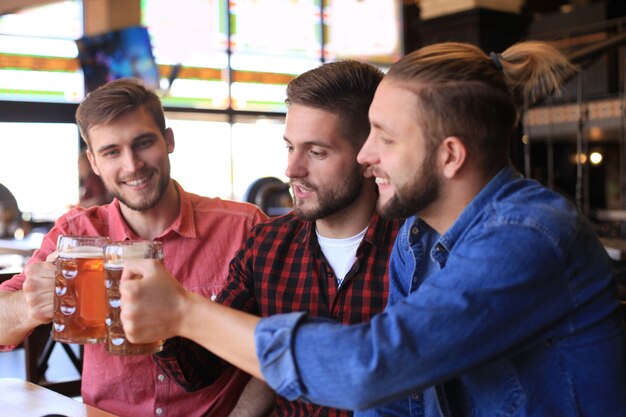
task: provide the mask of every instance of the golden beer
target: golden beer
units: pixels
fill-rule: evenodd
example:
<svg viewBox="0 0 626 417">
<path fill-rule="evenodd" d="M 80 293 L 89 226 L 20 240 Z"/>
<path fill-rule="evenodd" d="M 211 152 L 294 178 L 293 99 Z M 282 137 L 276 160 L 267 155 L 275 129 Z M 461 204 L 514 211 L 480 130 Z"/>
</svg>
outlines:
<svg viewBox="0 0 626 417">
<path fill-rule="evenodd" d="M 87 238 L 61 236 L 59 240 L 59 253 L 55 278 L 53 326 L 53 339 L 61 342 L 82 344 L 103 342 L 106 338 L 105 318 L 106 312 L 106 304 L 103 267 L 103 246 L 107 242 L 106 238 Z M 61 244 L 62 239 L 73 239 L 74 242 Z M 81 243 L 94 244 L 94 246 L 81 246 Z M 87 242 L 76 242 L 86 238 Z"/>
<path fill-rule="evenodd" d="M 124 241 L 110 244 L 105 247 L 105 261 L 104 265 L 107 306 L 106 324 L 107 336 L 106 348 L 109 353 L 120 355 L 152 354 L 161 351 L 163 347 L 163 340 L 148 343 L 138 344 L 130 343 L 126 338 L 120 318 L 121 308 L 119 285 L 123 269 L 123 259 L 138 258 L 158 259 L 162 260 L 163 255 L 161 242 L 155 241 Z"/>
</svg>

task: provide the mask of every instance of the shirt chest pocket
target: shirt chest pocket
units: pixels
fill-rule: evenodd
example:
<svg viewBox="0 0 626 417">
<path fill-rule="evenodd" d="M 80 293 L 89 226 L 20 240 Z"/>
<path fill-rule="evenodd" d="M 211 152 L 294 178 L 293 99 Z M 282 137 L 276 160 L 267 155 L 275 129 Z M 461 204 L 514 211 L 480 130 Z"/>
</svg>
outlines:
<svg viewBox="0 0 626 417">
<path fill-rule="evenodd" d="M 179 281 L 186 290 L 203 295 L 207 298 L 213 299 L 221 290 L 225 284 L 227 277 L 227 266 L 223 265 L 219 265 L 207 259 L 195 259 L 169 266 L 175 270 L 169 270 Z"/>
</svg>

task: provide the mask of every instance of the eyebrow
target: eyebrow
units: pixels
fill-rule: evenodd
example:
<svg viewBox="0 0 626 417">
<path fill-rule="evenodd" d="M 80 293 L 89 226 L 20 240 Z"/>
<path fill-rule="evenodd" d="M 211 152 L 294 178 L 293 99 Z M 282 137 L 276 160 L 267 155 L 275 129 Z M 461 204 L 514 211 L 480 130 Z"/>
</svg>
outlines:
<svg viewBox="0 0 626 417">
<path fill-rule="evenodd" d="M 373 121 L 370 120 L 370 127 L 373 128 L 387 132 L 388 132 L 391 130 L 390 126 L 389 126 L 383 122 Z"/>
<path fill-rule="evenodd" d="M 303 146 L 317 146 L 330 149 L 334 147 L 330 145 L 329 144 L 312 140 L 314 141 L 307 141 L 303 143 Z M 291 141 L 285 136 L 283 136 L 283 140 L 291 145 Z"/>
<path fill-rule="evenodd" d="M 134 143 L 140 140 L 147 138 L 154 138 L 156 135 L 153 133 L 149 132 L 147 133 L 141 134 L 137 136 L 132 139 L 131 143 Z M 118 146 L 117 144 L 108 144 L 110 145 L 105 145 L 95 150 L 97 154 L 98 153 L 101 153 Z"/>
<path fill-rule="evenodd" d="M 381 129 L 384 129 L 385 126 L 381 122 L 375 121 L 372 120 L 370 116 L 369 120 L 370 122 L 370 126 L 373 127 Z"/>
<path fill-rule="evenodd" d="M 95 150 L 95 153 L 100 154 L 105 152 L 110 149 L 114 148 L 118 145 L 110 144 L 112 145 L 106 145 L 99 148 Z"/>
</svg>

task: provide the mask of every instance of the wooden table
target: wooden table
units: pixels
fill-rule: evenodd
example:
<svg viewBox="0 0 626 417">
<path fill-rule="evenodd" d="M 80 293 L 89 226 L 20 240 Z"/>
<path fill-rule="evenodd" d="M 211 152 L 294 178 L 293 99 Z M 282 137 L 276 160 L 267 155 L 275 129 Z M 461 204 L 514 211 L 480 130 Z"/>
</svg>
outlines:
<svg viewBox="0 0 626 417">
<path fill-rule="evenodd" d="M 0 254 L 18 254 L 24 256 L 30 257 L 35 250 L 39 248 L 41 243 L 41 239 L 30 238 L 26 238 L 21 240 L 13 239 L 0 239 Z"/>
<path fill-rule="evenodd" d="M 47 389 L 26 381 L 14 378 L 0 378 L 0 414 L 15 417 L 39 417 L 51 414 L 55 414 L 70 417 L 115 417 L 115 415 L 85 404 Z"/>
</svg>

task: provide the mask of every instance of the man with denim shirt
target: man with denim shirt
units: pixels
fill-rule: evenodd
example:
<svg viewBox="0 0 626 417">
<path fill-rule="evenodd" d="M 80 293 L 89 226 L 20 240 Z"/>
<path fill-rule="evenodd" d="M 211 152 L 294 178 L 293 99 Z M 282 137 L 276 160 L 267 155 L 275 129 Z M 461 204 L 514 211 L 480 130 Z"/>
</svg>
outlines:
<svg viewBox="0 0 626 417">
<path fill-rule="evenodd" d="M 560 53 L 543 42 L 525 42 L 488 57 L 476 46 L 454 43 L 432 45 L 413 52 L 394 64 L 377 90 L 370 111 L 371 132 L 357 159 L 371 166 L 379 187 L 379 211 L 386 216 L 410 215 L 398 235 L 390 264 L 390 298 L 386 310 L 365 324 L 343 326 L 295 313 L 259 319 L 212 304 L 182 290 L 156 262 L 136 261 L 126 266 L 121 299 L 130 306 L 122 318 L 132 341 L 145 341 L 173 334 L 191 338 L 251 374 L 263 377 L 280 395 L 343 408 L 370 409 L 354 415 L 369 416 L 625 416 L 626 410 L 624 330 L 609 258 L 586 219 L 565 198 L 516 173 L 508 160 L 508 140 L 516 121 L 516 108 L 553 92 L 574 70 Z M 154 330 L 151 304 L 175 292 L 166 327 Z M 144 276 L 140 281 L 131 281 L 132 273 Z"/>
</svg>

